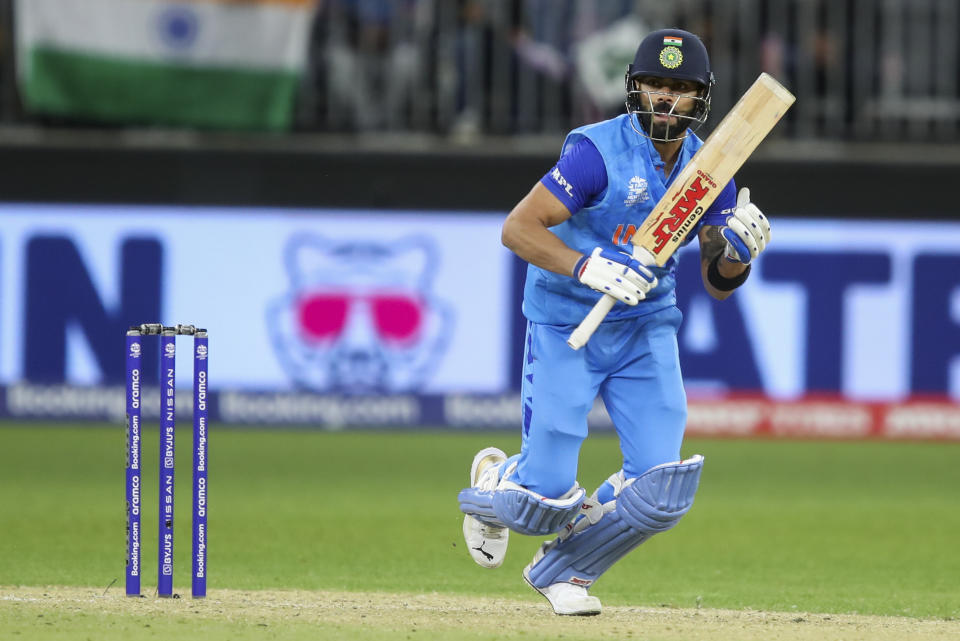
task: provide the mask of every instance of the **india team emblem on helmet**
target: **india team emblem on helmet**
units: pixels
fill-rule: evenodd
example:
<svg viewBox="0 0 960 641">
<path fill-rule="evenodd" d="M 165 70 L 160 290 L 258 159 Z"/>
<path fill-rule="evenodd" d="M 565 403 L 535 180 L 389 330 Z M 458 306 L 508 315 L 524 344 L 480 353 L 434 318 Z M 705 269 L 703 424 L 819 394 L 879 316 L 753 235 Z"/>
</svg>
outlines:
<svg viewBox="0 0 960 641">
<path fill-rule="evenodd" d="M 432 238 L 419 236 L 403 238 L 388 245 L 362 240 L 335 240 L 313 235 L 292 236 L 284 252 L 290 289 L 273 303 L 267 313 L 275 351 L 284 369 L 299 386 L 315 390 L 354 394 L 361 393 L 410 391 L 422 385 L 437 368 L 450 340 L 454 317 L 452 307 L 434 294 L 432 277 L 437 273 L 439 252 Z"/>
<path fill-rule="evenodd" d="M 677 69 L 683 62 L 683 55 L 681 50 L 677 47 L 672 45 L 663 48 L 660 53 L 659 59 L 662 66 L 668 69 Z"/>
</svg>

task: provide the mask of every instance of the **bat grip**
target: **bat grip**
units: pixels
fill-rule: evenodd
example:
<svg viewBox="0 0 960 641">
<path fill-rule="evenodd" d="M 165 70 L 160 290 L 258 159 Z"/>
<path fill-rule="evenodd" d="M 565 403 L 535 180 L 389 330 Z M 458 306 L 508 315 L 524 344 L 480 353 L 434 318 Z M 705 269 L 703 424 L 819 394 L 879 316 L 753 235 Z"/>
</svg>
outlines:
<svg viewBox="0 0 960 641">
<path fill-rule="evenodd" d="M 615 304 L 616 299 L 609 295 L 603 295 L 597 302 L 589 313 L 570 335 L 567 341 L 568 345 L 575 350 L 578 350 L 585 345 L 603 320 Z"/>
</svg>

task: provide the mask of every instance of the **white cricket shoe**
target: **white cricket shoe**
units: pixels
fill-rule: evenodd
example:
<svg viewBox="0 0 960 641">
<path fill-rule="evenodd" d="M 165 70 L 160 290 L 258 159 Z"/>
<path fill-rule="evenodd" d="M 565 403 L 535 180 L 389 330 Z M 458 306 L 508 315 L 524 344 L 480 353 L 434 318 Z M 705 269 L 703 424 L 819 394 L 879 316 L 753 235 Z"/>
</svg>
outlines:
<svg viewBox="0 0 960 641">
<path fill-rule="evenodd" d="M 543 588 L 536 587 L 528 576 L 533 562 L 523 570 L 523 577 L 528 584 L 547 599 L 556 614 L 561 615 L 575 615 L 584 616 L 597 615 L 601 613 L 601 601 L 596 597 L 590 596 L 585 587 L 563 582 L 555 583 Z"/>
<path fill-rule="evenodd" d="M 463 533 L 468 551 L 476 563 L 487 568 L 497 568 L 503 563 L 507 549 L 509 532 L 509 528 L 490 525 L 469 515 L 465 515 L 463 525 Z M 493 446 L 482 450 L 475 455 L 471 466 L 470 479 L 471 486 L 482 490 L 489 491 L 495 490 L 499 482 L 499 466 L 508 458 L 503 451 Z"/>
</svg>

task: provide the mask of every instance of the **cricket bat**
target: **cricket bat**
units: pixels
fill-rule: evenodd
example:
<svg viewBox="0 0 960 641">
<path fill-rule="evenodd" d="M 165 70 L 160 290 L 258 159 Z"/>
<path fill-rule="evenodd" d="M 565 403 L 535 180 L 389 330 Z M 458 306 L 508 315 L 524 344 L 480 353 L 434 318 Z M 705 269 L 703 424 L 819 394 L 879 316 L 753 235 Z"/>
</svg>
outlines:
<svg viewBox="0 0 960 641">
<path fill-rule="evenodd" d="M 795 100 L 794 96 L 768 73 L 762 73 L 722 120 L 694 156 L 673 181 L 669 191 L 664 195 L 631 239 L 634 257 L 642 262 L 662 267 L 679 247 L 718 195 Z M 576 351 L 586 343 L 617 300 L 609 295 L 604 295 L 566 341 Z"/>
</svg>

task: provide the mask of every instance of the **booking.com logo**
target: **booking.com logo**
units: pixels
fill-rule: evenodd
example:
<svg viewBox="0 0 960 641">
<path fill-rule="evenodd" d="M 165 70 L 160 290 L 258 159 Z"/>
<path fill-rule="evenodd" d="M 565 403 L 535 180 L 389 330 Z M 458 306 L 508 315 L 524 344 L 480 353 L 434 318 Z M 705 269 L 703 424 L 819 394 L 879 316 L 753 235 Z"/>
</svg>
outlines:
<svg viewBox="0 0 960 641">
<path fill-rule="evenodd" d="M 432 283 L 439 267 L 438 250 L 433 240 L 423 236 L 404 238 L 388 245 L 359 241 L 336 241 L 313 235 L 296 235 L 287 243 L 284 259 L 290 283 L 289 291 L 269 306 L 267 314 L 275 350 L 285 370 L 298 384 L 319 391 L 334 391 L 342 393 L 393 392 L 410 390 L 422 384 L 437 368 L 449 342 L 454 320 L 451 306 L 434 295 Z"/>
</svg>

